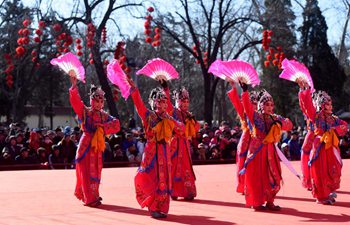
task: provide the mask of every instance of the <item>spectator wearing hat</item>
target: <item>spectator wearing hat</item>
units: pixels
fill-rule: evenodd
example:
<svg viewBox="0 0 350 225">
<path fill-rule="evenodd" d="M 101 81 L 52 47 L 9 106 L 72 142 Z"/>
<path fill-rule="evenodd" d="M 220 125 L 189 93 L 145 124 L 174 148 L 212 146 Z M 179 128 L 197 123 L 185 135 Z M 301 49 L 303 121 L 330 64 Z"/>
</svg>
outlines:
<svg viewBox="0 0 350 225">
<path fill-rule="evenodd" d="M 119 144 L 115 144 L 113 148 L 113 155 L 114 161 L 128 161 L 127 157 L 126 156 L 122 150 Z"/>
<path fill-rule="evenodd" d="M 206 158 L 207 146 L 205 144 L 201 143 L 198 145 L 198 160 L 206 160 Z"/>
<path fill-rule="evenodd" d="M 40 168 L 48 168 L 48 157 L 46 153 L 46 149 L 43 147 L 39 147 L 37 150 L 37 159 L 36 161 L 40 164 Z"/>
<path fill-rule="evenodd" d="M 17 145 L 17 143 L 15 135 L 11 135 L 8 139 L 8 143 L 7 146 L 13 159 L 15 159 L 16 156 L 20 154 L 21 147 Z"/>
<path fill-rule="evenodd" d="M 291 137 L 289 141 L 288 142 L 289 147 L 290 155 L 291 160 L 300 160 L 301 150 L 301 145 L 299 143 L 298 137 L 298 133 L 297 131 L 293 131 L 291 134 Z"/>
<path fill-rule="evenodd" d="M 62 129 L 61 127 L 57 127 L 55 130 L 55 134 L 52 140 L 53 140 L 53 144 L 57 144 L 61 141 L 64 136 L 64 132 L 63 134 Z"/>
<path fill-rule="evenodd" d="M 22 147 L 20 150 L 20 155 L 17 155 L 15 159 L 15 163 L 18 164 L 33 164 L 34 162 L 33 158 L 29 155 L 29 149 L 26 147 Z"/>
<path fill-rule="evenodd" d="M 8 147 L 4 147 L 2 150 L 0 157 L 0 165 L 10 165 L 14 164 L 14 158 L 11 154 L 10 149 L 9 151 Z"/>
<path fill-rule="evenodd" d="M 51 169 L 60 169 L 65 167 L 58 165 L 56 164 L 63 164 L 64 162 L 63 158 L 60 153 L 60 146 L 58 145 L 52 145 L 52 153 L 49 155 L 48 159 L 49 167 Z"/>
<path fill-rule="evenodd" d="M 71 127 L 70 126 L 66 126 L 63 133 L 64 135 L 62 139 L 58 144 L 59 145 L 61 150 L 62 156 L 64 159 L 64 163 L 74 163 L 74 160 L 76 152 L 77 147 L 75 143 L 71 140 L 70 136 L 72 133 Z"/>
<path fill-rule="evenodd" d="M 132 133 L 126 133 L 125 138 L 122 142 L 122 143 L 121 147 L 124 153 L 125 155 L 127 150 L 130 146 L 135 145 L 136 145 L 136 141 L 135 140 Z"/>
<path fill-rule="evenodd" d="M 290 160 L 291 160 L 290 152 L 289 147 L 290 146 L 286 143 L 282 143 L 281 148 L 281 149 L 283 153 L 289 161 Z"/>
</svg>

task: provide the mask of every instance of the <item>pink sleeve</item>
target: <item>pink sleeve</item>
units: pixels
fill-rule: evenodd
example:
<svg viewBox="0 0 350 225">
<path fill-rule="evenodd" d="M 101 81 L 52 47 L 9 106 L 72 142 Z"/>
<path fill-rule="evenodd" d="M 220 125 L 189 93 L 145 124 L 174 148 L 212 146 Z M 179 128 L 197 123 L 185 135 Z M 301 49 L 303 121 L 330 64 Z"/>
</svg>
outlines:
<svg viewBox="0 0 350 225">
<path fill-rule="evenodd" d="M 239 96 L 237 92 L 236 88 L 233 87 L 227 94 L 236 110 L 238 114 L 241 119 L 241 120 L 245 120 L 244 115 L 244 111 L 242 103 L 239 98 Z"/>
<path fill-rule="evenodd" d="M 305 108 L 302 93 L 303 95 L 303 91 L 299 91 L 298 95 L 299 99 L 299 105 L 301 110 L 304 115 L 306 115 L 306 109 Z"/>
<path fill-rule="evenodd" d="M 117 119 L 111 116 L 108 116 L 108 120 L 107 122 L 103 124 L 104 129 L 104 133 L 107 134 L 113 134 L 119 132 L 120 128 L 120 121 Z"/>
<path fill-rule="evenodd" d="M 168 88 L 164 89 L 163 89 L 166 94 L 167 98 L 167 113 L 170 115 L 172 115 L 174 108 L 171 102 L 170 89 Z"/>
<path fill-rule="evenodd" d="M 135 105 L 138 113 L 140 117 L 143 121 L 146 119 L 146 115 L 147 109 L 145 106 L 143 101 L 140 95 L 138 88 L 136 88 L 132 91 L 131 95 Z"/>
<path fill-rule="evenodd" d="M 248 91 L 246 91 L 242 93 L 242 102 L 244 110 L 249 120 L 252 124 L 253 126 L 254 122 L 254 109 L 252 103 L 251 103 Z"/>
<path fill-rule="evenodd" d="M 340 119 L 338 119 L 340 124 L 340 125 L 333 127 L 333 130 L 334 128 L 338 136 L 342 136 L 346 135 L 346 134 L 348 131 L 348 127 L 347 122 L 344 121 Z"/>
<path fill-rule="evenodd" d="M 302 101 L 303 106 L 305 111 L 305 115 L 313 122 L 314 122 L 316 113 L 315 105 L 314 107 L 312 100 L 311 91 L 310 89 L 305 89 L 307 90 L 302 91 L 299 96 L 301 101 Z"/>
<path fill-rule="evenodd" d="M 293 126 L 293 123 L 287 118 L 282 118 L 281 123 L 282 121 L 282 130 L 288 131 L 292 130 Z"/>
<path fill-rule="evenodd" d="M 80 120 L 83 120 L 84 107 L 85 107 L 82 101 L 81 100 L 78 90 L 78 89 L 76 86 L 75 88 L 71 87 L 69 90 L 70 98 L 70 102 L 74 111 L 77 115 Z"/>
</svg>

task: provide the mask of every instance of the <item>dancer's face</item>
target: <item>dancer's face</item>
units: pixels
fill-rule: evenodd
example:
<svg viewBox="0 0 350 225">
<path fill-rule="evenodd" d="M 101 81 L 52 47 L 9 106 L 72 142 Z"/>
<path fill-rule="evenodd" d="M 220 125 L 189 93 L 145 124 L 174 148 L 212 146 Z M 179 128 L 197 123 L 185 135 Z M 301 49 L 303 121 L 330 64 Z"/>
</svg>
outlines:
<svg viewBox="0 0 350 225">
<path fill-rule="evenodd" d="M 268 114 L 273 114 L 274 110 L 274 103 L 272 101 L 268 101 L 264 103 L 263 106 L 263 113 Z"/>
<path fill-rule="evenodd" d="M 186 111 L 184 112 L 188 111 L 189 107 L 189 99 L 179 99 L 178 102 L 179 109 L 182 111 Z"/>
<path fill-rule="evenodd" d="M 156 108 L 155 106 L 156 109 L 154 110 L 158 112 L 158 113 L 162 113 L 166 111 L 167 107 L 167 99 L 159 99 L 161 100 L 157 100 L 155 104 Z"/>
<path fill-rule="evenodd" d="M 329 102 L 324 103 L 323 108 L 325 113 L 330 114 L 332 114 L 332 109 L 333 109 L 332 105 L 332 101 L 327 101 Z"/>
<path fill-rule="evenodd" d="M 95 98 L 91 100 L 91 106 L 93 110 L 99 111 L 103 109 L 104 105 L 104 99 L 99 98 Z"/>
</svg>

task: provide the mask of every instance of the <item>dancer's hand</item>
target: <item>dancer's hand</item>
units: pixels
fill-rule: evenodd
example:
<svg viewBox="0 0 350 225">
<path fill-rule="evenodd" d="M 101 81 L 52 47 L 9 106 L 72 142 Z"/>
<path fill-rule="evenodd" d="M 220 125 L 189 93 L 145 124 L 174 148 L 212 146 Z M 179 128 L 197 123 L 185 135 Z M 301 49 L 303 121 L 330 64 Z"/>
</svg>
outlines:
<svg viewBox="0 0 350 225">
<path fill-rule="evenodd" d="M 248 85 L 245 83 L 241 81 L 239 81 L 239 83 L 243 91 L 244 92 L 248 90 Z"/>
<path fill-rule="evenodd" d="M 166 80 L 164 79 L 158 79 L 159 82 L 163 89 L 168 89 L 168 85 Z"/>
<path fill-rule="evenodd" d="M 77 79 L 74 72 L 72 69 L 69 73 L 70 77 L 70 80 L 73 88 L 75 88 L 76 87 Z M 72 75 L 71 74 L 72 71 L 72 74 L 73 74 L 75 75 Z"/>
</svg>

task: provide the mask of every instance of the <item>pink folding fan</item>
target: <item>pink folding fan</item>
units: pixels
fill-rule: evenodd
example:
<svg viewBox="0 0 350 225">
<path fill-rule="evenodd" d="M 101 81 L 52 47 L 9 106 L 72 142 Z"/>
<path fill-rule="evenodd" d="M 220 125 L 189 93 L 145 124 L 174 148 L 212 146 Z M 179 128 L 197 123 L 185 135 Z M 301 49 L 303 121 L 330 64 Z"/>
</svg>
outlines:
<svg viewBox="0 0 350 225">
<path fill-rule="evenodd" d="M 147 64 L 141 69 L 136 72 L 137 75 L 143 74 L 154 79 L 163 79 L 167 80 L 178 79 L 179 75 L 178 73 L 172 65 L 164 60 L 159 58 L 154 58 L 156 59 L 149 60 Z"/>
<path fill-rule="evenodd" d="M 223 61 L 219 60 L 215 60 L 210 66 L 208 70 L 209 73 L 211 73 L 216 76 L 224 80 L 226 79 L 226 75 L 224 74 L 223 73 L 224 68 Z"/>
<path fill-rule="evenodd" d="M 210 67 L 208 71 L 212 73 L 222 79 L 224 79 L 228 78 L 238 83 L 240 81 L 253 86 L 253 87 L 260 84 L 260 80 L 256 71 L 252 65 L 244 61 L 239 60 L 225 61 L 216 60 Z"/>
<path fill-rule="evenodd" d="M 283 70 L 279 77 L 287 80 L 295 82 L 298 78 L 304 80 L 310 86 L 312 91 L 314 90 L 314 88 L 313 81 L 307 68 L 305 65 L 295 60 L 291 60 L 285 59 L 282 62 L 282 68 Z"/>
<path fill-rule="evenodd" d="M 128 81 L 127 75 L 124 73 L 119 64 L 118 60 L 113 60 L 112 62 L 108 64 L 107 69 L 107 76 L 108 78 L 113 84 L 118 86 L 124 99 L 127 99 L 130 94 L 130 89 L 131 87 Z"/>
<path fill-rule="evenodd" d="M 79 60 L 73 53 L 69 52 L 70 53 L 67 53 L 51 60 L 50 63 L 57 66 L 61 69 L 66 73 L 69 74 L 69 71 L 73 70 L 75 72 L 76 78 L 84 83 L 85 83 L 85 72 L 84 68 Z"/>
</svg>

